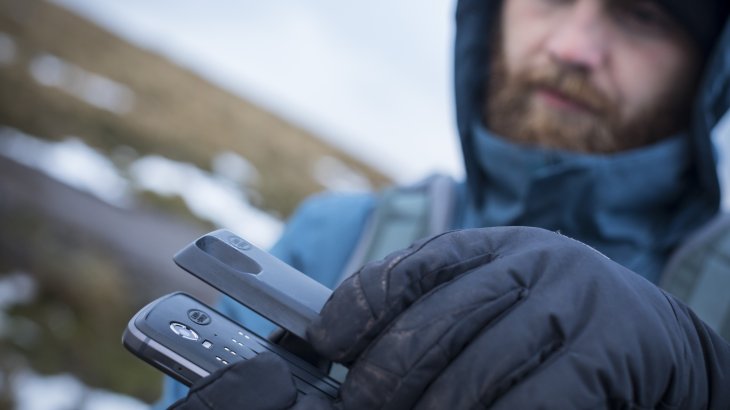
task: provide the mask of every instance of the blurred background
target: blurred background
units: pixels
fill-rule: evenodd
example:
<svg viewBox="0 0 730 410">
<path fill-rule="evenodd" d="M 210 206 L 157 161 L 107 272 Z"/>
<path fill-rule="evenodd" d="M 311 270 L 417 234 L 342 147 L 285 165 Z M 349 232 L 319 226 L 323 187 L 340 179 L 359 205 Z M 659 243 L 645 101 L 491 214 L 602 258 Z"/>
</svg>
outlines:
<svg viewBox="0 0 730 410">
<path fill-rule="evenodd" d="M 158 0 L 0 0 L 0 409 L 144 409 L 160 395 L 161 375 L 123 349 L 119 338 L 131 315 L 154 297 L 180 289 L 210 302 L 213 292 L 174 266 L 170 256 L 202 233 L 220 227 L 228 228 L 265 248 L 272 244 L 297 202 L 320 190 L 352 191 L 374 189 L 396 182 L 410 182 L 436 170 L 461 176 L 457 140 L 452 126 L 450 72 L 452 1 L 375 1 L 360 5 L 334 1 Z"/>
</svg>

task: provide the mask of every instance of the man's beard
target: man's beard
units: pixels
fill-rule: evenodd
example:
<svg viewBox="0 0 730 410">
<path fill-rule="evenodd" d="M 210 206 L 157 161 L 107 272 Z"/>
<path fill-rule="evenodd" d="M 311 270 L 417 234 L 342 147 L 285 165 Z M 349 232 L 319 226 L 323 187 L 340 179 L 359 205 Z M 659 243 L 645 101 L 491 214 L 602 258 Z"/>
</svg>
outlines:
<svg viewBox="0 0 730 410">
<path fill-rule="evenodd" d="M 487 87 L 487 103 L 485 109 L 485 121 L 487 126 L 498 135 L 518 143 L 577 152 L 608 154 L 645 146 L 672 135 L 687 125 L 689 112 L 689 97 L 680 91 L 680 84 L 657 101 L 656 105 L 641 112 L 631 121 L 622 120 L 617 101 L 613 101 L 592 83 L 587 72 L 580 68 L 554 63 L 535 69 L 514 74 L 508 73 L 503 59 L 498 54 L 494 60 Z M 540 89 L 556 94 L 582 107 L 570 110 L 563 110 L 549 107 L 534 98 Z"/>
</svg>

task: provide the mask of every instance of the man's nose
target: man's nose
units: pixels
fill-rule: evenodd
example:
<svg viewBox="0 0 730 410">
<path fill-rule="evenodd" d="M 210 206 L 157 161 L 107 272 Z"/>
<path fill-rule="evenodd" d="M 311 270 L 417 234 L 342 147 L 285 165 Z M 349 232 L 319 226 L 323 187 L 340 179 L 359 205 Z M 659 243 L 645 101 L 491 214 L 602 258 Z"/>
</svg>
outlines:
<svg viewBox="0 0 730 410">
<path fill-rule="evenodd" d="M 556 20 L 556 25 L 546 44 L 547 51 L 551 58 L 565 64 L 589 70 L 594 69 L 605 63 L 609 46 L 610 34 L 610 28 L 599 1 L 582 0 L 584 1 L 576 1 L 572 9 L 565 12 L 564 18 Z"/>
</svg>

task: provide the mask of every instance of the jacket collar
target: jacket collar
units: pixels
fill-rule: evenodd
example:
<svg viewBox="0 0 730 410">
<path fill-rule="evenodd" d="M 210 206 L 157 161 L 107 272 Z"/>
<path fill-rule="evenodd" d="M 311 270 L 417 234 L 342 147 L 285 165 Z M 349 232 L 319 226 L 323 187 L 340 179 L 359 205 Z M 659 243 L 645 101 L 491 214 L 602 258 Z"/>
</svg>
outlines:
<svg viewBox="0 0 730 410">
<path fill-rule="evenodd" d="M 712 206 L 697 192 L 696 184 L 691 183 L 691 161 L 687 153 L 691 142 L 686 135 L 679 135 L 648 147 L 612 155 L 589 155 L 517 145 L 492 134 L 477 122 L 472 126 L 473 138 L 473 155 L 484 179 L 484 185 L 467 209 L 465 226 L 529 225 L 557 231 L 592 245 L 610 257 L 653 280 L 658 279 L 659 268 L 674 245 L 694 227 L 708 218 L 713 212 Z"/>
</svg>

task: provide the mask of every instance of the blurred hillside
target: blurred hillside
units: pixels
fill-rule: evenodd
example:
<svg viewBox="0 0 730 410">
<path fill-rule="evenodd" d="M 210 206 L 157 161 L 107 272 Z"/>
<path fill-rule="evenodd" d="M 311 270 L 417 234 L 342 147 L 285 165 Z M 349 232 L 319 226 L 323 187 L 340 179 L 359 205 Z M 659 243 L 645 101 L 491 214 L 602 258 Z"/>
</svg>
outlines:
<svg viewBox="0 0 730 410">
<path fill-rule="evenodd" d="M 387 183 L 386 177 L 302 130 L 156 55 L 128 44 L 97 26 L 55 5 L 37 0 L 0 0 L 0 30 L 13 45 L 13 57 L 5 59 L 0 68 L 0 123 L 46 138 L 56 139 L 69 135 L 79 136 L 93 146 L 107 152 L 120 145 L 130 146 L 141 154 L 156 153 L 178 160 L 190 162 L 209 169 L 212 158 L 221 151 L 230 150 L 247 159 L 259 170 L 260 179 L 254 188 L 261 194 L 261 207 L 287 215 L 304 196 L 323 188 L 312 175 L 321 157 L 337 157 L 353 170 L 366 176 L 375 187 Z"/>
<path fill-rule="evenodd" d="M 169 291 L 184 290 L 210 302 L 216 294 L 171 264 L 171 254 L 214 226 L 212 219 L 203 219 L 180 197 L 161 194 L 152 189 L 133 189 L 133 199 L 121 205 L 65 184 L 26 164 L 33 159 L 50 169 L 78 165 L 47 151 L 47 142 L 63 141 L 60 146 L 90 147 L 107 160 L 131 187 L 140 182 L 130 177 L 130 165 L 146 158 L 168 159 L 206 183 L 218 183 L 235 200 L 252 202 L 263 214 L 285 219 L 300 200 L 312 193 L 344 183 L 376 188 L 389 183 L 385 176 L 302 130 L 163 58 L 129 44 L 89 22 L 53 4 L 38 0 L 0 0 L 0 227 L 0 409 L 16 407 L 21 396 L 44 400 L 51 405 L 30 405 L 32 409 L 109 408 L 108 404 L 91 405 L 96 389 L 135 397 L 148 404 L 160 395 L 161 374 L 122 349 L 119 337 L 131 315 L 148 301 Z M 30 375 L 69 375 L 85 388 L 57 402 L 45 387 L 29 387 Z M 246 168 L 246 178 L 221 182 L 219 158 L 240 158 L 228 167 Z M 5 150 L 18 142 L 27 141 L 19 163 Z M 181 184 L 161 172 L 157 184 Z M 83 141 L 67 144 L 70 135 Z M 232 185 L 241 195 L 230 194 Z"/>
</svg>

